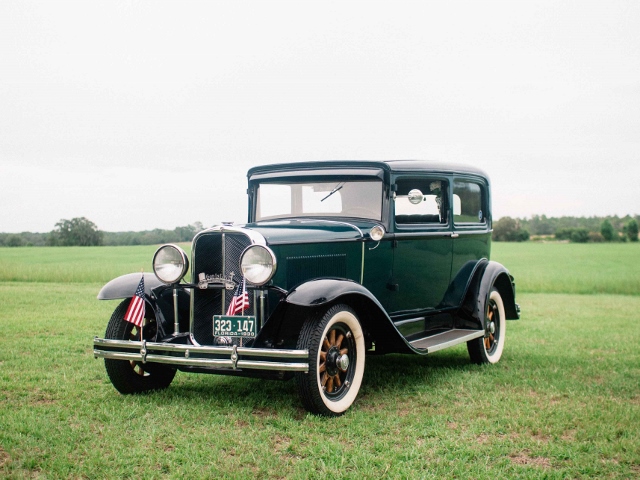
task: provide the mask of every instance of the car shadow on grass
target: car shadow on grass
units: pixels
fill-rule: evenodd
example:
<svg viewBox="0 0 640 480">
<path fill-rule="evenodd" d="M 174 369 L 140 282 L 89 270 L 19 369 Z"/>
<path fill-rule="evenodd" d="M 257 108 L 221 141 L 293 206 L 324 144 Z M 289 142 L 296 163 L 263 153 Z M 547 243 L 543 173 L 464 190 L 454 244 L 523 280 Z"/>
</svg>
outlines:
<svg viewBox="0 0 640 480">
<path fill-rule="evenodd" d="M 295 381 L 266 380 L 243 377 L 179 373 L 171 387 L 165 391 L 154 393 L 148 396 L 148 402 L 187 408 L 192 404 L 199 406 L 207 404 L 214 408 L 224 409 L 231 408 L 249 410 L 267 415 L 271 412 L 293 410 L 293 416 L 298 417 L 303 415 Z M 360 391 L 361 395 L 374 396 L 378 392 L 383 395 L 389 394 L 408 395 L 417 388 L 434 389 L 449 381 L 450 377 L 478 367 L 470 363 L 466 351 L 454 350 L 425 356 L 393 354 L 367 357 L 363 383 Z"/>
</svg>

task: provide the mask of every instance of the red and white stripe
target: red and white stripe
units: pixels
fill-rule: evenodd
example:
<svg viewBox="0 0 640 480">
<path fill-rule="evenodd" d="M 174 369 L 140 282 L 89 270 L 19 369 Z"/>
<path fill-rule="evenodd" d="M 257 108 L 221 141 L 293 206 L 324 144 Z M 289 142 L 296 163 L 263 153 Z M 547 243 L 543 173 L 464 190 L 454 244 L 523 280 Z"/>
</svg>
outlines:
<svg viewBox="0 0 640 480">
<path fill-rule="evenodd" d="M 131 301 L 128 308 L 123 319 L 139 327 L 142 327 L 144 319 L 145 311 L 145 302 L 142 298 L 138 296 L 134 296 Z"/>
</svg>

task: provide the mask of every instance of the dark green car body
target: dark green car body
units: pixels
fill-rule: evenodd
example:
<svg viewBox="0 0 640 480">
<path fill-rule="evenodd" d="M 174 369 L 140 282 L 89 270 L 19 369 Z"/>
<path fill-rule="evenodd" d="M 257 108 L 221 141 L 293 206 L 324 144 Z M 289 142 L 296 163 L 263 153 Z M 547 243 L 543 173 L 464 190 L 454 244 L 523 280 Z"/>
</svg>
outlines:
<svg viewBox="0 0 640 480">
<path fill-rule="evenodd" d="M 427 354 L 466 341 L 473 361 L 494 363 L 500 358 L 504 341 L 504 319 L 518 319 L 514 280 L 503 265 L 490 261 L 492 222 L 489 176 L 477 168 L 419 161 L 328 161 L 269 165 L 252 168 L 248 173 L 248 222 L 243 225 L 223 225 L 200 232 L 192 241 L 191 282 L 165 284 L 151 274 L 146 275 L 147 305 L 153 312 L 154 329 L 142 333 L 142 339 L 94 339 L 95 357 L 140 364 L 160 364 L 164 367 L 195 372 L 286 378 L 299 375 L 303 401 L 309 410 L 325 414 L 341 414 L 350 385 L 354 361 L 364 362 L 361 347 L 329 362 L 324 357 L 341 348 L 317 347 L 320 356 L 315 358 L 311 328 L 338 307 L 350 315 L 345 323 L 339 323 L 338 334 L 361 329 L 366 354 L 397 353 Z M 217 337 L 211 326 L 212 319 L 224 314 L 241 276 L 249 296 L 248 318 L 256 319 L 257 331 L 250 339 Z M 268 250 L 275 260 L 267 283 L 255 286 L 241 275 L 240 259 L 253 244 Z M 138 280 L 132 275 L 113 280 L 98 294 L 100 299 L 130 298 Z M 325 368 L 331 367 L 337 387 L 326 388 Z M 319 361 L 318 395 L 312 377 Z M 315 397 L 305 398 L 310 387 Z"/>
</svg>

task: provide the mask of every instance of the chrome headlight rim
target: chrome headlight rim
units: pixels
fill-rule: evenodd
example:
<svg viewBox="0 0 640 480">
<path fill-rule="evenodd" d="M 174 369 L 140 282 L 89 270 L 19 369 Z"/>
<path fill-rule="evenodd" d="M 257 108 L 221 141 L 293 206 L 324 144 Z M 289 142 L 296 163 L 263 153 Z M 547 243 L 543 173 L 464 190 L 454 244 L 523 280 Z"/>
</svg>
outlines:
<svg viewBox="0 0 640 480">
<path fill-rule="evenodd" d="M 380 224 L 378 224 L 371 228 L 371 229 L 369 233 L 370 238 L 375 241 L 379 241 L 383 238 L 386 233 L 385 227 Z"/>
<path fill-rule="evenodd" d="M 179 282 L 183 279 L 187 272 L 189 267 L 188 257 L 184 250 L 177 245 L 173 244 L 166 244 L 159 247 L 154 254 L 152 263 L 154 272 L 158 279 L 167 284 L 174 284 Z M 179 269 L 174 270 L 174 274 L 169 276 L 165 276 L 165 272 L 161 267 L 169 265 L 167 263 L 157 264 L 158 256 L 166 252 L 168 250 L 177 253 L 176 260 L 171 262 L 169 262 Z"/>
<path fill-rule="evenodd" d="M 273 251 L 265 245 L 253 244 L 244 249 L 240 257 L 240 269 L 244 278 L 253 285 L 257 286 L 261 286 L 269 282 L 275 274 L 277 269 L 277 260 Z M 245 260 L 250 252 L 252 253 L 259 252 L 263 254 L 263 258 L 269 262 L 261 265 L 267 266 L 269 270 L 266 275 L 262 272 L 262 274 L 258 276 L 253 275 L 254 272 L 246 268 L 256 264 L 245 265 Z"/>
</svg>

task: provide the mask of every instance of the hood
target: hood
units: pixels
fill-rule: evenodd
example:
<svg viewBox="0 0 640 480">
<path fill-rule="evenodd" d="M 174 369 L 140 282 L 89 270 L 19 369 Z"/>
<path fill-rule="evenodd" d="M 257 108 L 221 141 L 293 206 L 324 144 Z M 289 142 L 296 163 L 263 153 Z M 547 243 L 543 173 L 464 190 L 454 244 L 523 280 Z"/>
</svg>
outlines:
<svg viewBox="0 0 640 480">
<path fill-rule="evenodd" d="M 262 234 L 270 245 L 286 244 L 346 241 L 352 241 L 369 238 L 369 230 L 381 222 L 359 220 L 355 221 L 320 219 L 293 219 L 289 220 L 282 220 L 264 221 L 248 224 L 243 227 Z"/>
</svg>

